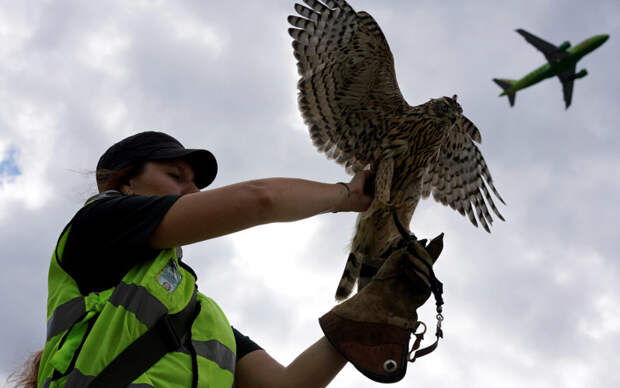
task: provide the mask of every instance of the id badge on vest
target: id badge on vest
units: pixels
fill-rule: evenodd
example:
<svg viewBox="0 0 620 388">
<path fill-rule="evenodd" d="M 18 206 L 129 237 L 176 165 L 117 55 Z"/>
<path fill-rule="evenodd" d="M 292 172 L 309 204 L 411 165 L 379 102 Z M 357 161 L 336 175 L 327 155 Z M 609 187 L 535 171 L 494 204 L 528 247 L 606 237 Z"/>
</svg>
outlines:
<svg viewBox="0 0 620 388">
<path fill-rule="evenodd" d="M 170 293 L 173 293 L 182 280 L 182 276 L 179 271 L 176 263 L 172 258 L 162 270 L 157 279 L 160 285 Z"/>
</svg>

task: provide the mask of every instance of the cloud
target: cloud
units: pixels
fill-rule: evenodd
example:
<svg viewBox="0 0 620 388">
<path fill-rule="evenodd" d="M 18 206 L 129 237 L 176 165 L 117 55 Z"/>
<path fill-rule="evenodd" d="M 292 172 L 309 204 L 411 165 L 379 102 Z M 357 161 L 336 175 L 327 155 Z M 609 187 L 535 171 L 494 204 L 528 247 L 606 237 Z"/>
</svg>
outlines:
<svg viewBox="0 0 620 388">
<path fill-rule="evenodd" d="M 618 109 L 619 81 L 614 77 L 618 56 L 618 3 L 609 0 L 589 8 L 578 2 L 529 2 L 499 5 L 491 1 L 448 5 L 425 2 L 393 1 L 388 5 L 366 0 L 351 1 L 354 8 L 369 11 L 379 23 L 394 53 L 398 83 L 408 102 L 415 105 L 441 95 L 458 94 L 466 115 L 480 128 L 483 140 L 480 147 L 506 205 L 499 207 L 507 222 L 495 221 L 490 235 L 450 209 L 427 199 L 418 206 L 411 225 L 416 235 L 430 237 L 445 231 L 446 248 L 437 264 L 437 274 L 445 285 L 445 336 L 436 352 L 410 365 L 408 375 L 396 386 L 451 386 L 614 387 L 620 384 L 613 367 L 619 363 L 620 317 L 616 231 L 620 212 Z M 347 180 L 344 170 L 315 150 L 296 107 L 296 71 L 285 17 L 293 11 L 293 2 L 250 1 L 243 4 L 220 2 L 111 1 L 104 3 L 70 1 L 33 4 L 6 1 L 0 8 L 0 245 L 3 250 L 0 302 L 3 312 L 0 357 L 0 375 L 6 375 L 30 352 L 44 345 L 46 282 L 50 254 L 62 229 L 85 199 L 96 190 L 92 170 L 107 147 L 127 135 L 144 130 L 167 130 L 189 147 L 206 147 L 216 154 L 221 169 L 213 187 L 261 177 L 292 176 L 329 182 Z M 187 247 L 184 254 L 199 275 L 199 287 L 220 304 L 233 324 L 286 364 L 322 335 L 316 319 L 334 305 L 333 295 L 345 263 L 355 221 L 355 214 L 325 214 L 297 223 L 269 225 Z M 578 63 L 589 70 L 588 77 L 576 81 L 572 107 L 565 111 L 559 82 L 550 79 L 518 93 L 515 107 L 509 107 L 492 77 L 519 78 L 544 63 L 543 56 L 513 31 L 520 26 L 556 44 L 568 39 L 574 44 L 594 34 L 610 33 L 610 41 Z M 338 387 L 374 386 L 349 364 L 332 385 Z M 435 325 L 432 302 L 420 309 L 420 317 L 430 326 Z"/>
</svg>

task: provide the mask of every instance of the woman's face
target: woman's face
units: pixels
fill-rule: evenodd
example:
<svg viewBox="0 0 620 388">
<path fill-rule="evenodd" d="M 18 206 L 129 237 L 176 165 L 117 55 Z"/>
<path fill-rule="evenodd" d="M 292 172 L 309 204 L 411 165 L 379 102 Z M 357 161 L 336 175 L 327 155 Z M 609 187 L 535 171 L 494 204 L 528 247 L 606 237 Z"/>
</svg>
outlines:
<svg viewBox="0 0 620 388">
<path fill-rule="evenodd" d="M 155 195 L 184 194 L 198 192 L 199 190 L 194 183 L 194 171 L 190 164 L 183 160 L 179 159 L 159 161 L 150 161 L 145 163 L 143 171 L 140 175 L 130 179 L 128 185 L 123 185 L 122 191 L 126 193 L 149 196 Z"/>
</svg>

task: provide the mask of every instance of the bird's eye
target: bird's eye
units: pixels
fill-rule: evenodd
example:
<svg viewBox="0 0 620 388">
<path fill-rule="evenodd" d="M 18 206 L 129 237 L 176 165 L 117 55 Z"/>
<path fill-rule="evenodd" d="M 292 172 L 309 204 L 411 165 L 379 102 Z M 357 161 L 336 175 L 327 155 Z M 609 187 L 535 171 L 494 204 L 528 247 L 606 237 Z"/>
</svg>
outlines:
<svg viewBox="0 0 620 388">
<path fill-rule="evenodd" d="M 440 107 L 441 112 L 445 112 L 444 113 L 448 111 L 448 105 L 444 103 L 442 103 Z"/>
</svg>

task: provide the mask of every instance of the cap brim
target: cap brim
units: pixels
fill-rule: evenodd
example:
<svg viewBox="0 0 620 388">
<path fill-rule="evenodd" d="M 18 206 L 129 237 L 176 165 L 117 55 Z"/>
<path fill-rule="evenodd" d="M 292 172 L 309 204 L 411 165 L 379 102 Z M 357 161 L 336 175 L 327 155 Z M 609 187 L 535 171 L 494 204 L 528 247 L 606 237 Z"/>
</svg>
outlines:
<svg viewBox="0 0 620 388">
<path fill-rule="evenodd" d="M 193 168 L 195 177 L 194 182 L 199 189 L 202 189 L 212 183 L 216 176 L 218 167 L 217 162 L 213 154 L 207 150 L 201 149 L 185 149 L 181 150 L 177 149 L 176 150 L 164 151 L 160 151 L 154 160 L 163 160 L 180 158 L 186 160 Z"/>
</svg>

